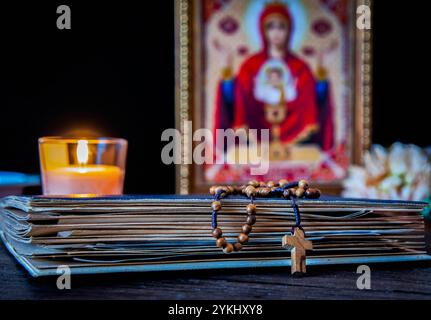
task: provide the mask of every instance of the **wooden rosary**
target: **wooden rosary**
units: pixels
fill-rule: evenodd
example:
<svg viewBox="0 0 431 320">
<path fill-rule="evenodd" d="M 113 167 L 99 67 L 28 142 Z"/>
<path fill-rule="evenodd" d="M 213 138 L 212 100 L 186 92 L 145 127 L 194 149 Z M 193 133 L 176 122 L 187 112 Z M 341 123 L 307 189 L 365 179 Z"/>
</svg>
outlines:
<svg viewBox="0 0 431 320">
<path fill-rule="evenodd" d="M 224 253 L 230 253 L 234 251 L 240 251 L 249 240 L 249 236 L 256 221 L 256 206 L 253 201 L 257 197 L 282 197 L 292 201 L 295 219 L 295 224 L 292 229 L 292 236 L 285 236 L 282 241 L 282 245 L 291 249 L 292 261 L 292 273 L 300 272 L 305 274 L 305 250 L 310 250 L 312 246 L 310 241 L 305 240 L 304 230 L 301 226 L 301 222 L 299 210 L 295 198 L 304 198 L 315 199 L 320 197 L 320 191 L 314 188 L 310 188 L 308 182 L 304 180 L 293 182 L 289 182 L 286 180 L 281 180 L 277 183 L 272 181 L 266 183 L 253 180 L 246 185 L 238 186 L 212 186 L 209 193 L 214 196 L 214 200 L 211 205 L 212 211 L 212 235 L 216 240 L 216 246 L 222 248 Z M 228 243 L 224 237 L 221 229 L 217 224 L 217 214 L 221 209 L 221 199 L 231 195 L 236 195 L 242 194 L 247 196 L 251 202 L 246 208 L 247 216 L 245 224 L 242 227 L 242 231 L 239 235 L 235 244 Z"/>
</svg>

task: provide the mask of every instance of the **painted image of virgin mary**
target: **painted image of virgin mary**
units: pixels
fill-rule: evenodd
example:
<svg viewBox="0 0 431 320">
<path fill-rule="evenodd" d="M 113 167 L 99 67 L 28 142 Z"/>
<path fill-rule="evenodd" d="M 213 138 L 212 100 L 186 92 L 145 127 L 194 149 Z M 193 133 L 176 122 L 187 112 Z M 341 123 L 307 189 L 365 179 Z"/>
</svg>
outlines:
<svg viewBox="0 0 431 320">
<path fill-rule="evenodd" d="M 290 13 L 286 5 L 279 3 L 271 3 L 264 8 L 259 17 L 259 28 L 263 46 L 260 51 L 247 58 L 240 67 L 238 73 L 234 75 L 228 64 L 223 73 L 223 77 L 219 84 L 216 99 L 214 123 L 214 129 L 239 128 L 262 129 L 270 129 L 271 141 L 284 145 L 312 141 L 319 129 L 319 119 L 318 98 L 316 94 L 316 82 L 311 71 L 306 62 L 297 57 L 289 48 L 289 42 L 294 26 Z M 333 124 L 326 123 L 324 130 L 333 131 Z M 321 149 L 330 148 L 330 144 L 320 145 Z"/>
</svg>

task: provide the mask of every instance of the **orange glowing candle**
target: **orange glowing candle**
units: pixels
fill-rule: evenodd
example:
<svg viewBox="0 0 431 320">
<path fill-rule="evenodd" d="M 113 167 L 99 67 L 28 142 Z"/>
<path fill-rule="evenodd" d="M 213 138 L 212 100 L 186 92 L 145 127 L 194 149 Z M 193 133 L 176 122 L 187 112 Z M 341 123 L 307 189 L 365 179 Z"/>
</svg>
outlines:
<svg viewBox="0 0 431 320">
<path fill-rule="evenodd" d="M 124 146 L 128 144 L 123 140 L 120 141 L 123 148 L 119 148 L 108 139 L 93 140 L 76 140 L 65 139 L 62 143 L 62 148 L 57 146 L 57 140 L 53 142 L 52 138 L 41 138 L 48 140 L 40 144 L 42 168 L 43 191 L 45 195 L 115 195 L 122 194 L 123 189 L 125 153 Z M 92 161 L 89 161 L 90 155 L 90 151 L 89 145 L 93 148 Z M 70 156 L 71 151 L 76 144 L 75 155 Z"/>
</svg>

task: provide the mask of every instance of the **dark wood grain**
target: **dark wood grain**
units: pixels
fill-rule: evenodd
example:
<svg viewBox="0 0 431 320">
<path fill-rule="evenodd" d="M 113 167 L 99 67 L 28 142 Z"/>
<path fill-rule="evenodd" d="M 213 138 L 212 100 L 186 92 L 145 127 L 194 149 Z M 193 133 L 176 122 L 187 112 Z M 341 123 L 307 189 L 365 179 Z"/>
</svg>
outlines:
<svg viewBox="0 0 431 320">
<path fill-rule="evenodd" d="M 2 244 L 0 246 L 0 299 L 227 299 L 231 300 L 238 299 L 431 299 L 431 263 L 380 265 L 371 265 L 371 290 L 358 290 L 356 286 L 357 277 L 356 266 L 320 267 L 309 267 L 307 277 L 291 277 L 289 268 L 276 269 L 217 271 L 121 274 L 72 277 L 72 290 L 58 290 L 56 286 L 56 278 L 32 278 L 9 254 Z"/>
</svg>

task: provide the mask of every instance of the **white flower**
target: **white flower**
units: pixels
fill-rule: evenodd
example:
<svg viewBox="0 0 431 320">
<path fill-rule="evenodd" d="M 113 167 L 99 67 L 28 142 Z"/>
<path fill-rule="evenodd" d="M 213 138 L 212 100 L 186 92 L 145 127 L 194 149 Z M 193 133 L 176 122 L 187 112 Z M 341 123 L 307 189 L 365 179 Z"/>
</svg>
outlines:
<svg viewBox="0 0 431 320">
<path fill-rule="evenodd" d="M 394 143 L 390 149 L 388 160 L 389 160 L 389 170 L 392 174 L 399 175 L 406 172 L 407 170 L 407 147 L 405 147 L 400 143 Z"/>
<path fill-rule="evenodd" d="M 352 166 L 349 170 L 349 175 L 343 183 L 344 189 L 343 196 L 352 197 L 410 200 L 423 200 L 430 194 L 431 172 L 431 165 L 426 152 L 417 146 L 413 145 L 406 145 L 399 143 L 394 143 L 389 150 L 379 145 L 374 145 L 369 152 L 364 155 L 364 167 Z"/>
<path fill-rule="evenodd" d="M 383 175 L 387 170 L 387 161 L 388 156 L 386 150 L 382 147 L 378 145 L 374 145 L 371 152 L 367 152 L 365 155 L 365 168 L 367 173 L 373 177 L 379 177 Z"/>
</svg>

